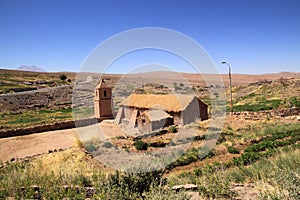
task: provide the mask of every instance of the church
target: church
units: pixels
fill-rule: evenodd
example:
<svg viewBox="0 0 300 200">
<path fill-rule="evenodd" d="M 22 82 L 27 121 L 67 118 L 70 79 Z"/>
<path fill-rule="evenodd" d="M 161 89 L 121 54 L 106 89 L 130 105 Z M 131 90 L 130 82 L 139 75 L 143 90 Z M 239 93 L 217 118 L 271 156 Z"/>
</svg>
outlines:
<svg viewBox="0 0 300 200">
<path fill-rule="evenodd" d="M 193 95 L 171 94 L 166 95 L 148 94 L 132 94 L 124 99 L 119 105 L 119 109 L 115 118 L 115 122 L 126 128 L 140 132 L 149 132 L 160 129 L 167 126 L 174 125 L 178 125 L 182 126 L 193 122 L 197 120 L 204 120 L 208 119 L 208 106 L 197 97 Z M 112 90 L 102 79 L 95 91 L 95 97 L 94 101 L 95 115 L 98 120 L 101 121 L 105 119 L 113 119 L 113 111 Z"/>
</svg>

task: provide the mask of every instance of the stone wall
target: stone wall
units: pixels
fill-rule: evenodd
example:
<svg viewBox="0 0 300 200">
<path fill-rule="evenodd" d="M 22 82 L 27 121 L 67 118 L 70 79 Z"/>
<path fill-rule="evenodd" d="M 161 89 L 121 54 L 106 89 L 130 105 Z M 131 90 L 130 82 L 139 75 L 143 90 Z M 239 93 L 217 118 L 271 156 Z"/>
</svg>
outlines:
<svg viewBox="0 0 300 200">
<path fill-rule="evenodd" d="M 73 87 L 70 85 L 66 86 L 62 86 L 51 88 L 47 88 L 31 91 L 22 92 L 6 94 L 0 94 L 0 107 L 1 111 L 20 111 L 36 109 L 52 109 L 67 108 L 71 107 L 72 103 L 72 93 Z"/>
<path fill-rule="evenodd" d="M 43 132 L 55 130 L 67 129 L 72 128 L 86 126 L 98 123 L 98 120 L 95 118 L 88 118 L 90 119 L 75 120 L 77 121 L 71 120 L 63 122 L 57 122 L 52 124 L 40 125 L 35 126 L 31 127 L 22 128 L 7 130 L 0 130 L 0 138 L 11 137 L 16 136 L 27 135 L 29 134 Z"/>
<path fill-rule="evenodd" d="M 246 120 L 257 120 L 269 118 L 278 117 L 276 118 L 284 117 L 300 115 L 300 108 L 286 108 L 288 109 L 271 110 L 267 110 L 256 112 L 233 112 L 232 114 L 239 117 L 240 118 L 242 118 Z"/>
<path fill-rule="evenodd" d="M 54 109 L 71 108 L 72 106 L 81 107 L 93 107 L 93 85 L 87 84 L 79 84 L 77 85 L 68 85 L 42 89 L 31 91 L 22 92 L 5 94 L 0 94 L 0 110 L 3 111 L 16 111 L 16 112 L 29 110 L 50 109 Z M 73 89 L 75 86 L 76 92 L 74 93 Z"/>
</svg>

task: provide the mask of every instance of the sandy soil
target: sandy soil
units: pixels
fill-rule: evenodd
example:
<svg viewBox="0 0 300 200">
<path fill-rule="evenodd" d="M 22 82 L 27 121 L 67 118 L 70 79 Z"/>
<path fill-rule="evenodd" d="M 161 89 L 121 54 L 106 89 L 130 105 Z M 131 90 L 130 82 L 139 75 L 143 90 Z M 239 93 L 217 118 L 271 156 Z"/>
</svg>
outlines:
<svg viewBox="0 0 300 200">
<path fill-rule="evenodd" d="M 76 128 L 71 129 L 51 131 L 33 134 L 0 139 L 0 161 L 4 162 L 12 159 L 23 158 L 40 154 L 47 153 L 52 150 L 66 149 L 76 145 L 76 141 L 78 136 L 78 129 Z M 109 139 L 116 137 L 120 135 L 124 135 L 124 133 L 120 131 L 118 127 L 114 125 L 111 121 L 104 121 L 99 124 L 100 129 L 105 133 L 105 138 Z M 92 129 L 94 125 L 90 126 L 82 127 L 81 130 L 88 131 Z"/>
<path fill-rule="evenodd" d="M 7 161 L 13 158 L 24 158 L 28 156 L 31 156 L 46 153 L 50 150 L 59 149 L 63 149 L 68 148 L 74 145 L 76 140 L 76 128 L 73 129 L 61 130 L 45 132 L 41 133 L 27 135 L 8 138 L 4 138 L 0 139 L 0 161 Z"/>
</svg>

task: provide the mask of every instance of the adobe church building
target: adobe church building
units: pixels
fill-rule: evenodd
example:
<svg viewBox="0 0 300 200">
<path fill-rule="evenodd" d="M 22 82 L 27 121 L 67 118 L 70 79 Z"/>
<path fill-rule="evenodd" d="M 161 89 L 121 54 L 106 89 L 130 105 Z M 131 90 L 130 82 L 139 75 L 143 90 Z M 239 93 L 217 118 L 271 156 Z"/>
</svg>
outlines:
<svg viewBox="0 0 300 200">
<path fill-rule="evenodd" d="M 119 105 L 119 109 L 115 121 L 117 123 L 126 125 L 126 128 L 137 128 L 141 132 L 150 132 L 161 128 L 166 126 L 173 125 L 185 125 L 193 122 L 198 119 L 202 120 L 206 120 L 208 117 L 208 106 L 197 97 L 189 95 L 165 95 L 143 94 L 132 94 L 121 102 Z"/>
<path fill-rule="evenodd" d="M 179 94 L 175 95 L 165 95 L 143 94 L 132 94 L 121 102 L 119 105 L 119 109 L 115 119 L 115 123 L 124 125 L 130 129 L 136 129 L 140 132 L 149 132 L 171 125 L 186 125 L 198 119 L 205 120 L 208 118 L 208 106 L 197 97 L 190 95 L 183 95 Z M 100 121 L 107 119 L 113 119 L 113 110 L 112 89 L 107 85 L 103 79 L 102 79 L 95 89 L 94 104 L 95 117 Z"/>
</svg>

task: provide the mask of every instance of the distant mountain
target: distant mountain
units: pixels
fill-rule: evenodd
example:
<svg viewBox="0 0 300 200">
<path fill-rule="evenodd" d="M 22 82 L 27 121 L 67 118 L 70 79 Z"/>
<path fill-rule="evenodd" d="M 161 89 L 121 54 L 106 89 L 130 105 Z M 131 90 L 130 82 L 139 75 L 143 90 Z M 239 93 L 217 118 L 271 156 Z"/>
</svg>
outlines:
<svg viewBox="0 0 300 200">
<path fill-rule="evenodd" d="M 40 72 L 46 72 L 44 69 L 37 67 L 33 65 L 29 66 L 25 65 L 23 65 L 18 68 L 16 69 L 18 70 L 25 71 Z"/>
</svg>

